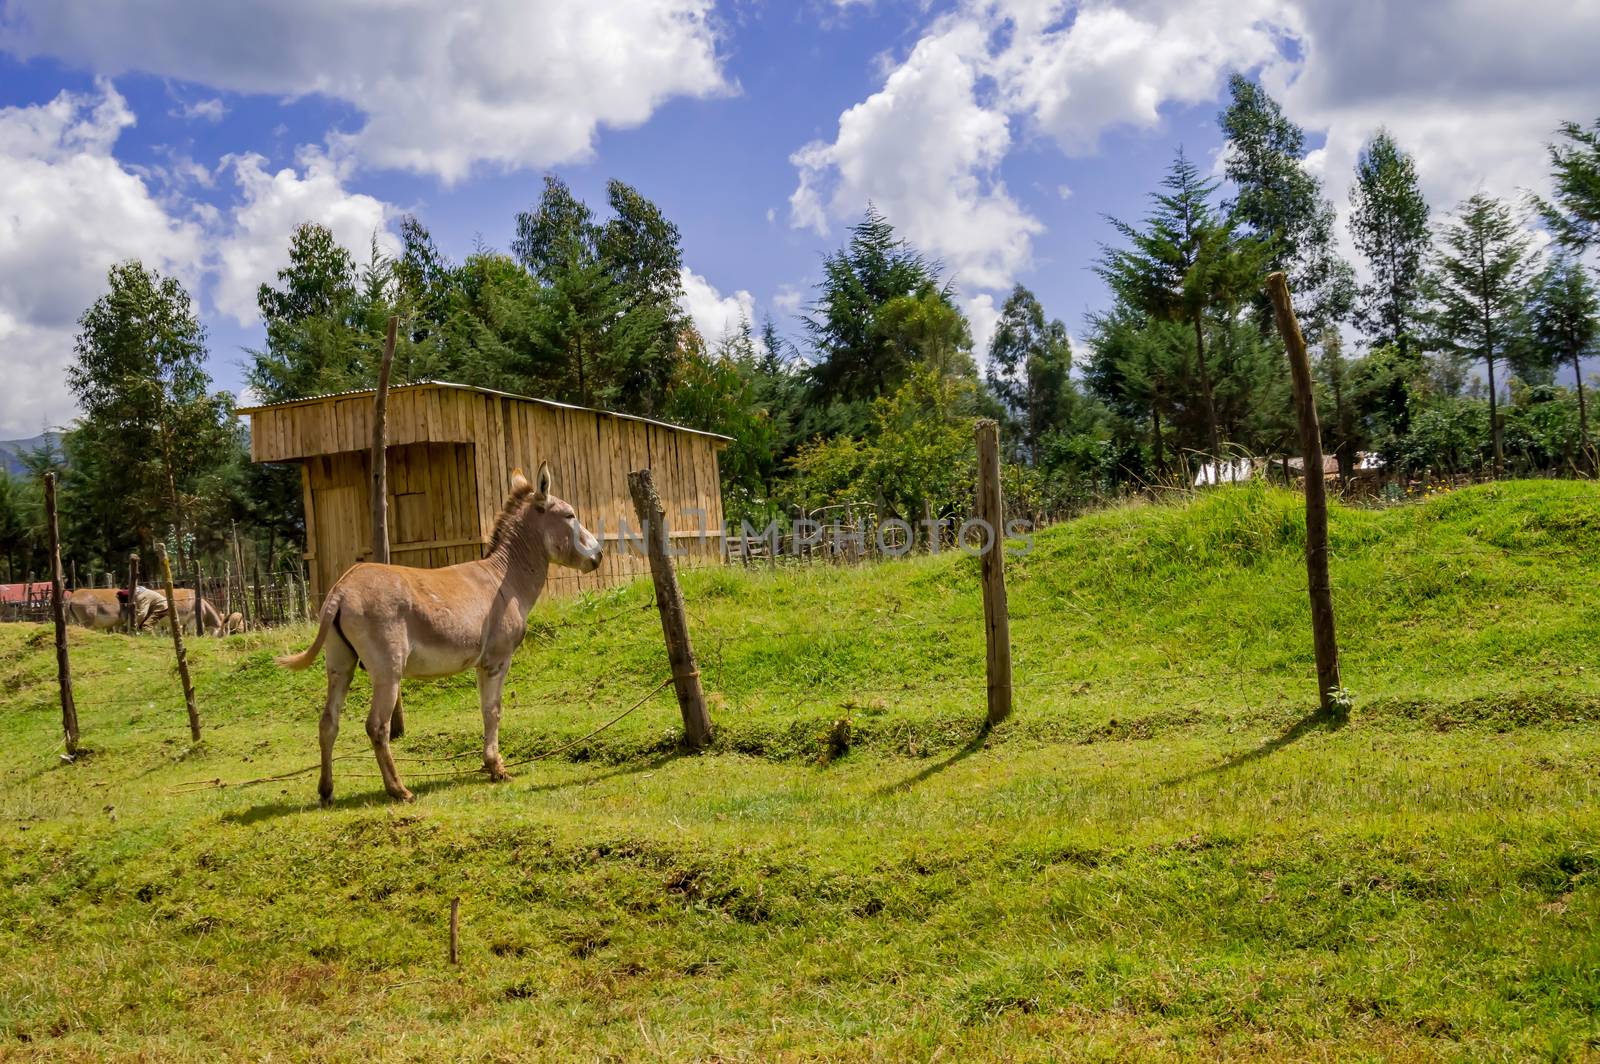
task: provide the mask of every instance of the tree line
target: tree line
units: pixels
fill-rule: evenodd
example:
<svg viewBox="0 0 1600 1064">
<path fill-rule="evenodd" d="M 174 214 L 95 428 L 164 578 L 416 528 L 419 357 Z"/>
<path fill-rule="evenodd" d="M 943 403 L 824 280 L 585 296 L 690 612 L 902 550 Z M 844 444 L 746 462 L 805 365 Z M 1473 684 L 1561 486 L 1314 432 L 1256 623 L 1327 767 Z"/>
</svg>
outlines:
<svg viewBox="0 0 1600 1064">
<path fill-rule="evenodd" d="M 916 250 L 872 206 L 824 263 L 810 303 L 787 335 L 771 318 L 703 338 L 684 312 L 680 231 L 640 190 L 613 180 L 598 212 L 553 175 L 513 223 L 505 252 L 482 244 L 458 263 L 444 256 L 419 220 L 404 218 L 394 256 L 372 244 L 359 259 L 324 227 L 307 222 L 292 233 L 286 266 L 257 292 L 265 342 L 245 352 L 248 387 L 264 403 L 374 385 L 388 317 L 401 320 L 394 380 L 440 379 L 662 419 L 731 436 L 721 464 L 727 515 L 759 523 L 803 509 L 854 503 L 911 521 L 964 514 L 971 501 L 971 423 L 984 415 L 1003 421 L 1011 504 L 1031 513 L 1069 513 L 1097 499 L 1162 483 L 1192 483 L 1212 461 L 1237 455 L 1284 456 L 1296 449 L 1287 370 L 1261 286 L 1267 271 L 1285 270 L 1316 359 L 1325 445 L 1346 478 L 1371 454 L 1391 478 L 1464 473 L 1594 475 L 1597 456 L 1581 362 L 1594 351 L 1600 311 L 1585 255 L 1600 241 L 1600 126 L 1563 125 L 1549 147 L 1552 198 L 1510 200 L 1479 192 L 1439 217 L 1424 198 L 1414 158 L 1385 130 L 1376 131 L 1359 155 L 1347 228 L 1367 283 L 1340 254 L 1337 213 L 1307 161 L 1306 136 L 1258 84 L 1235 76 L 1222 113 L 1222 179 L 1210 177 L 1180 150 L 1138 220 L 1111 218 L 1094 266 L 1110 297 L 1091 317 L 1083 353 L 1024 285 L 1008 294 L 980 371 L 970 328 L 943 265 Z M 10 579 L 43 569 L 43 531 L 36 477 L 51 468 L 61 475 L 65 544 L 83 566 L 115 569 L 129 554 L 164 539 L 178 561 L 222 553 L 224 531 L 238 523 L 269 559 L 292 556 L 304 533 L 298 470 L 251 464 L 230 395 L 212 388 L 204 329 L 182 284 L 132 261 L 111 268 L 106 291 L 82 316 L 69 382 L 82 412 L 56 449 L 29 456 L 29 476 L 0 478 L 0 547 Z M 1547 248 L 1537 248 L 1528 221 L 1549 235 Z"/>
</svg>

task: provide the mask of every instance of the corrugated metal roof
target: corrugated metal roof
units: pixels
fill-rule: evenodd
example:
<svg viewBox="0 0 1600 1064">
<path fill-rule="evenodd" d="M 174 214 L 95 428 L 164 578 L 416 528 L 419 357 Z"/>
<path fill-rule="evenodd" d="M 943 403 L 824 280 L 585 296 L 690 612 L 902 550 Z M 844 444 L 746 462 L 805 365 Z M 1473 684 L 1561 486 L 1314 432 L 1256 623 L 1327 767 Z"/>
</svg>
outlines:
<svg viewBox="0 0 1600 1064">
<path fill-rule="evenodd" d="M 468 385 L 438 380 L 426 380 L 391 386 L 391 392 L 408 389 L 430 387 L 447 388 L 503 397 L 560 409 L 580 411 L 643 423 L 731 442 L 732 437 L 648 418 Z M 242 415 L 268 410 L 374 394 L 377 389 L 366 388 L 341 391 L 270 403 L 237 408 L 235 412 Z"/>
</svg>

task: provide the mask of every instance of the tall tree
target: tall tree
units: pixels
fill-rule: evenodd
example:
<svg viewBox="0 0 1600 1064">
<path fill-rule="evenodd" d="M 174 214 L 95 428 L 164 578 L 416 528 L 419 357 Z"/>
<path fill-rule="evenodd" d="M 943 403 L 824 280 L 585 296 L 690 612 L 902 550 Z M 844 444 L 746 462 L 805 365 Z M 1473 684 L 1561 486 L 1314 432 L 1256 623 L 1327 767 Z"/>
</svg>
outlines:
<svg viewBox="0 0 1600 1064">
<path fill-rule="evenodd" d="M 853 227 L 847 246 L 825 258 L 817 299 L 803 323 L 818 357 L 812 373 L 820 399 L 871 399 L 895 390 L 910 368 L 907 355 L 878 324 L 882 308 L 893 300 L 939 284 L 938 270 L 895 234 L 892 224 L 870 204 L 863 220 Z"/>
<path fill-rule="evenodd" d="M 1194 358 L 1205 414 L 1208 448 L 1213 460 L 1220 460 L 1223 453 L 1213 370 L 1207 354 L 1206 331 L 1212 311 L 1235 304 L 1258 286 L 1265 249 L 1259 241 L 1239 235 L 1232 220 L 1220 217 L 1210 203 L 1217 183 L 1205 180 L 1180 149 L 1162 185 L 1166 191 L 1153 194 L 1154 207 L 1141 228 L 1112 218 L 1110 223 L 1129 245 L 1123 248 L 1104 248 L 1096 269 L 1118 300 L 1150 316 L 1180 322 L 1192 331 Z"/>
<path fill-rule="evenodd" d="M 84 413 L 80 428 L 85 444 L 116 460 L 117 481 L 104 489 L 117 491 L 147 538 L 170 521 L 176 532 L 180 571 L 187 571 L 185 533 L 191 531 L 186 520 L 198 481 L 227 460 L 234 437 L 228 393 L 209 393 L 210 380 L 205 371 L 205 334 L 183 286 L 133 260 L 113 266 L 108 273 L 109 290 L 80 317 L 75 361 L 68 371 L 68 382 Z"/>
<path fill-rule="evenodd" d="M 1486 369 L 1495 474 L 1502 474 L 1504 467 L 1502 428 L 1498 416 L 1496 365 L 1516 355 L 1524 333 L 1524 313 L 1531 265 L 1530 238 L 1506 203 L 1479 192 L 1458 206 L 1455 219 L 1444 227 L 1431 288 L 1436 288 L 1433 322 L 1439 347 L 1461 359 L 1481 361 Z"/>
<path fill-rule="evenodd" d="M 1048 320 L 1036 295 L 1019 283 L 1005 301 L 989 350 L 988 383 L 1006 409 L 1010 418 L 1019 424 L 1028 459 L 1035 467 L 1040 463 L 1042 443 L 1049 433 L 1061 428 L 1066 417 L 1071 388 L 1070 380 L 1071 350 L 1066 328 L 1059 320 Z"/>
<path fill-rule="evenodd" d="M 1584 268 L 1576 257 L 1568 255 L 1555 259 L 1541 274 L 1535 286 L 1531 310 L 1535 341 L 1553 363 L 1568 362 L 1574 373 L 1579 421 L 1579 434 L 1584 461 L 1592 473 L 1594 465 L 1581 360 L 1595 350 L 1600 331 L 1600 302 Z"/>
<path fill-rule="evenodd" d="M 1309 328 L 1318 332 L 1349 314 L 1356 293 L 1353 269 L 1335 252 L 1333 235 L 1335 211 L 1323 193 L 1321 182 L 1305 168 L 1305 132 L 1285 116 L 1279 104 L 1258 84 L 1236 73 L 1229 82 L 1230 104 L 1218 118 L 1226 138 L 1225 175 L 1238 189 L 1229 209 L 1246 230 L 1265 241 L 1269 268 L 1287 272 L 1299 315 Z M 1263 312 L 1262 325 L 1269 325 L 1271 317 Z"/>
<path fill-rule="evenodd" d="M 1356 322 L 1374 343 L 1396 345 L 1403 359 L 1411 354 L 1411 335 L 1420 304 L 1420 285 L 1430 246 L 1429 208 L 1421 192 L 1413 159 L 1382 129 L 1365 146 L 1356 166 L 1356 182 L 1351 191 L 1352 209 L 1349 225 L 1355 245 L 1366 259 L 1373 280 L 1360 291 Z"/>
<path fill-rule="evenodd" d="M 264 283 L 258 289 L 258 306 L 266 331 L 266 345 L 260 350 L 251 352 L 246 374 L 249 385 L 264 403 L 296 399 L 326 391 L 359 386 L 362 378 L 358 343 L 349 322 L 349 311 L 358 294 L 358 278 L 354 259 L 325 226 L 304 222 L 291 233 L 288 264 L 277 272 L 277 287 Z"/>
<path fill-rule="evenodd" d="M 1561 140 L 1548 146 L 1555 196 L 1554 202 L 1539 201 L 1540 212 L 1556 238 L 1568 249 L 1585 250 L 1600 241 L 1600 118 L 1587 128 L 1573 122 L 1564 123 L 1558 130 Z"/>
</svg>

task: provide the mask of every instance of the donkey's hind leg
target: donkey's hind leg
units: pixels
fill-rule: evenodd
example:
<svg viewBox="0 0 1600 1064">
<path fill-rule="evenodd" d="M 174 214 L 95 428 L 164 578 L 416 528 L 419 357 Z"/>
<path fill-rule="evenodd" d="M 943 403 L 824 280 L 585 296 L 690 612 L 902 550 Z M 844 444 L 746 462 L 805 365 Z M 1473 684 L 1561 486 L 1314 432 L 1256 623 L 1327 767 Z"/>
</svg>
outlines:
<svg viewBox="0 0 1600 1064">
<path fill-rule="evenodd" d="M 319 727 L 321 770 L 318 790 L 321 803 L 325 807 L 332 804 L 333 790 L 332 766 L 334 745 L 338 734 L 340 715 L 357 663 L 354 653 L 341 637 L 328 640 L 325 651 L 328 686 L 326 700 Z"/>
<path fill-rule="evenodd" d="M 401 782 L 389 743 L 391 718 L 399 697 L 400 685 L 398 669 L 394 671 L 374 669 L 369 665 L 373 688 L 373 700 L 367 723 L 367 732 L 372 742 L 387 793 L 397 800 L 410 801 L 414 796 Z"/>
</svg>

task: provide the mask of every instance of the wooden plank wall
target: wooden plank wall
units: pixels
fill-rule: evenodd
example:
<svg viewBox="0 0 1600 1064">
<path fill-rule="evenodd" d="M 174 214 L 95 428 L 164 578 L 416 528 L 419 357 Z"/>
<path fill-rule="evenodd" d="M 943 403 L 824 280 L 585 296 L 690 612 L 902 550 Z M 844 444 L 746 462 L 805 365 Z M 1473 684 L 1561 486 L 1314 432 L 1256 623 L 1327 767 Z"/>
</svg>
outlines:
<svg viewBox="0 0 1600 1064">
<path fill-rule="evenodd" d="M 626 482 L 628 471 L 650 466 L 661 495 L 681 567 L 721 564 L 723 520 L 716 439 L 638 420 L 463 389 L 421 386 L 397 390 L 390 398 L 391 555 L 394 563 L 435 568 L 481 557 L 517 467 L 532 478 L 543 460 L 551 465 L 554 493 L 572 504 L 587 527 L 606 540 L 603 567 L 589 575 L 552 565 L 549 592 L 568 594 L 614 586 L 649 571 L 643 552 L 620 550 L 624 527 L 635 538 L 639 532 Z M 261 410 L 252 415 L 252 457 L 268 462 L 305 453 L 308 550 L 314 592 L 319 598 L 348 565 L 370 554 L 369 462 L 371 397 L 356 397 Z"/>
<path fill-rule="evenodd" d="M 584 524 L 607 543 L 602 568 L 589 575 L 553 566 L 549 575 L 549 591 L 568 594 L 618 585 L 648 571 L 648 561 L 638 550 L 623 553 L 620 542 L 624 529 L 637 538 L 639 528 L 627 487 L 627 472 L 648 466 L 654 471 L 676 547 L 686 553 L 679 563 L 683 568 L 722 563 L 722 515 L 715 439 L 649 423 L 595 412 L 551 407 L 504 397 L 500 400 L 506 460 L 509 464 L 499 482 L 509 486 L 510 468 L 522 468 L 531 478 L 542 461 L 550 462 L 554 494 L 572 504 Z"/>
</svg>

